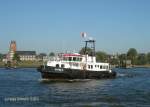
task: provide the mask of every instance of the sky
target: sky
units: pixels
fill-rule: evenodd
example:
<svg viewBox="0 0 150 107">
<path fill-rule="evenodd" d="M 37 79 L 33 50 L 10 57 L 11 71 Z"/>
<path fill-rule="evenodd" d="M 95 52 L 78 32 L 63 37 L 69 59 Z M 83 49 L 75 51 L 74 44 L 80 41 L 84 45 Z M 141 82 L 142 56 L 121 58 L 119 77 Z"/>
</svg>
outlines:
<svg viewBox="0 0 150 107">
<path fill-rule="evenodd" d="M 84 45 L 83 39 L 80 34 L 82 32 L 86 32 L 89 37 L 93 37 L 96 41 L 96 51 L 104 51 L 111 54 L 127 52 L 129 48 L 136 48 L 139 53 L 143 53 L 150 52 L 150 0 L 0 0 L 0 53 L 7 53 L 9 48 L 9 44 L 11 40 L 15 40 L 17 43 L 17 50 L 23 50 L 27 51 L 34 50 L 38 53 L 43 53 L 73 51 L 78 52 Z"/>
</svg>

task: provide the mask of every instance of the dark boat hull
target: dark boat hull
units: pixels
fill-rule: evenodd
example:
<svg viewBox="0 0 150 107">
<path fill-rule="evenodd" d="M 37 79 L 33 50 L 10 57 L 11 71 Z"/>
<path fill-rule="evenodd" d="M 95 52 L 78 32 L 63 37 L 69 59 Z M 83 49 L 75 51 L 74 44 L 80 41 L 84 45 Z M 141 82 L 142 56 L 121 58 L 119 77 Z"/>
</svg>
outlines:
<svg viewBox="0 0 150 107">
<path fill-rule="evenodd" d="M 116 76 L 116 72 L 102 71 L 92 71 L 82 70 L 72 69 L 60 68 L 44 66 L 41 66 L 37 69 L 40 73 L 41 71 L 42 78 L 45 79 L 96 79 L 111 78 L 115 78 Z"/>
</svg>

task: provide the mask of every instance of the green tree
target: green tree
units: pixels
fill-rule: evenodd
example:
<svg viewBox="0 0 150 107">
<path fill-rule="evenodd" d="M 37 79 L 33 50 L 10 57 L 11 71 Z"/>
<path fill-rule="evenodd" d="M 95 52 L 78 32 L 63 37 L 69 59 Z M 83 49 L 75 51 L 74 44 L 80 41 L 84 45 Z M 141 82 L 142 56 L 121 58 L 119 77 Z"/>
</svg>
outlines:
<svg viewBox="0 0 150 107">
<path fill-rule="evenodd" d="M 113 65 L 119 65 L 119 59 L 115 58 L 111 58 L 113 59 L 110 59 L 110 64 Z"/>
<path fill-rule="evenodd" d="M 107 53 L 101 51 L 97 51 L 99 52 L 96 52 L 96 57 L 97 61 L 106 62 L 108 60 L 108 56 Z"/>
<path fill-rule="evenodd" d="M 5 67 L 11 67 L 11 61 L 7 61 L 7 63 L 5 63 Z"/>
<path fill-rule="evenodd" d="M 148 53 L 147 54 L 147 60 L 150 65 L 150 52 Z"/>
<path fill-rule="evenodd" d="M 1 62 L 3 58 L 3 54 L 0 53 L 0 60 Z"/>
<path fill-rule="evenodd" d="M 138 54 L 137 59 L 137 64 L 139 65 L 143 65 L 147 64 L 147 59 L 146 54 L 142 53 L 143 54 Z"/>
<path fill-rule="evenodd" d="M 54 54 L 56 53 L 52 52 L 50 54 L 49 52 L 49 57 L 52 57 L 56 55 Z"/>
<path fill-rule="evenodd" d="M 123 67 L 127 66 L 126 65 L 125 61 L 127 60 L 127 55 L 125 54 L 121 54 L 118 56 L 119 60 L 119 66 Z"/>
<path fill-rule="evenodd" d="M 86 52 L 85 52 L 85 47 L 84 47 L 78 52 L 83 55 L 84 53 L 84 52 L 89 55 L 90 55 L 92 51 L 91 48 L 87 47 Z"/>
<path fill-rule="evenodd" d="M 16 53 L 14 53 L 13 60 L 13 61 L 20 62 L 20 56 Z"/>
<path fill-rule="evenodd" d="M 127 55 L 125 54 L 120 54 L 119 56 L 119 60 L 126 60 L 127 59 Z"/>
<path fill-rule="evenodd" d="M 127 58 L 131 60 L 132 65 L 134 65 L 136 62 L 136 58 L 138 53 L 137 52 L 135 48 L 130 48 L 127 53 Z"/>
<path fill-rule="evenodd" d="M 13 59 L 12 66 L 16 67 L 18 64 L 19 61 L 20 63 L 20 56 L 16 53 L 15 52 L 13 57 L 12 61 Z"/>
</svg>

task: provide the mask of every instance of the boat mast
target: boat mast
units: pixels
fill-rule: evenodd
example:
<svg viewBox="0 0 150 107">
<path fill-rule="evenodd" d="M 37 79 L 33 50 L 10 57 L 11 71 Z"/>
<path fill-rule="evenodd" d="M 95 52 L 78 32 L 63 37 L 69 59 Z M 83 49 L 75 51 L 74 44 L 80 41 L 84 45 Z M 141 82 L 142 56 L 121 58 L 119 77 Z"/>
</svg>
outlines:
<svg viewBox="0 0 150 107">
<path fill-rule="evenodd" d="M 85 40 L 85 45 L 84 54 L 85 56 L 88 52 L 88 50 L 86 49 L 90 48 L 91 50 L 90 54 L 88 55 L 94 57 L 96 55 L 95 48 L 95 40 L 87 40 L 86 42 Z M 88 45 L 89 44 L 92 46 L 88 47 Z"/>
</svg>

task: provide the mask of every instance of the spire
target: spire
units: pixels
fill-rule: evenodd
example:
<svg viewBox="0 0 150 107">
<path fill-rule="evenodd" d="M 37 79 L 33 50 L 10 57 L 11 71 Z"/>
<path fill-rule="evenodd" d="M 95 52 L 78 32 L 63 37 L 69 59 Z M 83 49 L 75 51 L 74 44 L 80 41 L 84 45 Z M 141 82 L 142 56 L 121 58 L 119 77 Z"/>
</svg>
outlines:
<svg viewBox="0 0 150 107">
<path fill-rule="evenodd" d="M 10 51 L 11 51 L 15 52 L 16 50 L 16 41 L 11 41 L 10 46 Z"/>
</svg>

